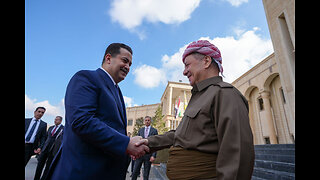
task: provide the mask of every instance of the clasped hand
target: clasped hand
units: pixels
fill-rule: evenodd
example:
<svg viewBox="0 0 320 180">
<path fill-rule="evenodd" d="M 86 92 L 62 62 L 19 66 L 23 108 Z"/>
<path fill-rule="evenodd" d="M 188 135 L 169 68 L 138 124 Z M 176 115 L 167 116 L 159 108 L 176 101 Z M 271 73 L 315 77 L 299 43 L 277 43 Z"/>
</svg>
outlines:
<svg viewBox="0 0 320 180">
<path fill-rule="evenodd" d="M 134 160 L 139 158 L 146 154 L 148 152 L 150 152 L 150 150 L 148 146 L 148 140 L 146 139 L 144 139 L 140 136 L 136 136 L 131 138 L 130 137 L 129 145 L 128 143 L 127 149 L 127 153 L 131 155 L 131 156 Z"/>
</svg>

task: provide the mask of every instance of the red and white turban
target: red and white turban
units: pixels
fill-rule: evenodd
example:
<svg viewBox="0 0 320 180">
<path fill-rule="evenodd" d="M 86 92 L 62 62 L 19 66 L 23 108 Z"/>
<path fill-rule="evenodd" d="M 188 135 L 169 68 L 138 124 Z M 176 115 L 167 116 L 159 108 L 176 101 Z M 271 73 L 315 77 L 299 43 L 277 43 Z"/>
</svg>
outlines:
<svg viewBox="0 0 320 180">
<path fill-rule="evenodd" d="M 218 65 L 221 74 L 223 77 L 223 71 L 221 54 L 218 48 L 214 45 L 209 42 L 210 41 L 204 40 L 200 40 L 192 42 L 191 42 L 184 51 L 182 60 L 184 63 L 185 58 L 192 53 L 196 52 L 205 55 L 207 55 L 213 58 L 214 60 Z"/>
</svg>

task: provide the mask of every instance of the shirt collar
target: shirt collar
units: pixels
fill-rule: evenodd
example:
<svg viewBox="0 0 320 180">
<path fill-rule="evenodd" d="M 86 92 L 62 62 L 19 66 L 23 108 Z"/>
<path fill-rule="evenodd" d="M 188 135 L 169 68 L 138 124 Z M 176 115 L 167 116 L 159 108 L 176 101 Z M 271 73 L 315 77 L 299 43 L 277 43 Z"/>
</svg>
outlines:
<svg viewBox="0 0 320 180">
<path fill-rule="evenodd" d="M 109 76 L 112 81 L 114 85 L 117 85 L 110 74 L 103 68 L 101 66 L 100 69 L 101 69 Z"/>
<path fill-rule="evenodd" d="M 213 76 L 215 77 L 208 78 L 194 85 L 191 91 L 193 93 L 199 91 L 199 92 L 211 85 L 217 84 L 218 83 L 222 81 L 222 77 L 220 76 Z"/>
<path fill-rule="evenodd" d="M 35 121 L 36 119 L 34 116 L 32 119 L 32 121 Z M 37 119 L 40 121 L 38 121 L 36 122 L 40 122 L 41 119 Z"/>
</svg>

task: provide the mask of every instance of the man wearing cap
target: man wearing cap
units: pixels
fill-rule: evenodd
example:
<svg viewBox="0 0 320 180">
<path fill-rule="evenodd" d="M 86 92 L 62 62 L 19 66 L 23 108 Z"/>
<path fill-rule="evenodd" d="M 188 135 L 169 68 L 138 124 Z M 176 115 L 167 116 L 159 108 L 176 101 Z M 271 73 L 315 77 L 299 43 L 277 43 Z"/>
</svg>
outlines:
<svg viewBox="0 0 320 180">
<path fill-rule="evenodd" d="M 193 86 L 191 98 L 182 120 L 176 130 L 172 130 L 162 135 L 158 135 L 149 137 L 140 141 L 136 146 L 143 144 L 148 145 L 151 152 L 170 147 L 167 165 L 167 175 L 170 180 L 187 179 L 213 179 L 226 180 L 228 179 L 247 180 L 251 179 L 254 163 L 254 154 L 253 137 L 249 123 L 248 110 L 248 103 L 244 96 L 234 87 L 230 84 L 222 81 L 222 77 L 218 73 L 223 73 L 221 53 L 218 48 L 206 40 L 199 40 L 189 44 L 184 52 L 182 60 L 185 66 L 183 74 L 188 77 L 191 86 Z"/>
</svg>

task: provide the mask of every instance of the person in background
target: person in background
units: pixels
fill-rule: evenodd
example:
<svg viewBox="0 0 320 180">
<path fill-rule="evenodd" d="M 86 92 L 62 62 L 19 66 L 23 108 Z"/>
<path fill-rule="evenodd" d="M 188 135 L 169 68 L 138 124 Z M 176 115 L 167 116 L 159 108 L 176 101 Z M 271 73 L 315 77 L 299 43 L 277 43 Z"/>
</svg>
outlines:
<svg viewBox="0 0 320 180">
<path fill-rule="evenodd" d="M 46 167 L 41 177 L 41 180 L 46 180 L 47 178 L 47 174 L 48 176 L 49 169 L 53 160 L 53 159 L 57 153 L 60 148 L 62 142 L 63 136 L 63 127 L 58 134 L 56 136 L 55 140 L 53 144 L 50 148 L 48 154 L 48 158 L 46 163 Z"/>
<path fill-rule="evenodd" d="M 46 110 L 44 107 L 37 107 L 34 112 L 34 117 L 32 118 L 25 118 L 25 166 L 26 166 L 30 159 L 32 155 L 39 154 L 40 154 L 42 148 L 46 140 L 47 124 L 47 123 L 41 120 L 41 118 L 44 114 Z"/>
<path fill-rule="evenodd" d="M 192 95 L 181 122 L 176 130 L 172 130 L 162 135 L 152 136 L 142 140 L 135 145 L 145 144 L 149 146 L 151 152 L 170 147 L 166 173 L 169 179 L 204 179 L 233 180 L 250 180 L 253 172 L 255 154 L 254 153 L 253 137 L 248 116 L 249 109 L 247 100 L 235 87 L 228 83 L 224 82 L 219 74 L 223 75 L 222 60 L 219 49 L 207 40 L 199 40 L 189 44 L 183 54 L 182 60 L 185 66 L 183 74 L 188 77 L 191 86 L 193 86 L 191 91 Z"/>
<path fill-rule="evenodd" d="M 38 161 L 37 167 L 35 173 L 34 180 L 39 180 L 44 166 L 48 158 L 49 152 L 49 151 L 55 140 L 57 135 L 62 130 L 64 126 L 61 124 L 62 120 L 62 117 L 60 116 L 56 116 L 54 122 L 55 125 L 49 127 L 47 134 L 47 138 L 42 150 L 39 156 Z M 48 164 L 47 162 L 46 167 L 46 169 L 49 168 L 50 163 Z"/>
<path fill-rule="evenodd" d="M 135 160 L 133 173 L 132 178 L 132 180 L 136 180 L 138 175 L 140 174 L 140 169 L 143 163 L 144 166 L 143 177 L 144 180 L 148 180 L 151 166 L 151 163 L 153 163 L 156 157 L 156 152 L 151 153 L 153 154 L 147 154 Z M 146 116 L 144 120 L 145 126 L 145 127 L 139 129 L 138 136 L 142 136 L 144 138 L 150 137 L 151 136 L 158 135 L 158 130 L 152 127 L 151 126 L 151 118 L 150 116 Z"/>
</svg>

